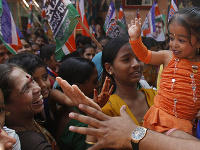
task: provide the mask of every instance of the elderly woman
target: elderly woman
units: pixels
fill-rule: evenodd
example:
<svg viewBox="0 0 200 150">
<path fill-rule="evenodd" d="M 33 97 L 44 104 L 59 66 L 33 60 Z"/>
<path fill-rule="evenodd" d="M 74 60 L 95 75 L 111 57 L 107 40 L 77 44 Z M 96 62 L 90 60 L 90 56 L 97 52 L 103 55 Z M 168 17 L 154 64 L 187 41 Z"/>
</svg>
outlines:
<svg viewBox="0 0 200 150">
<path fill-rule="evenodd" d="M 27 149 L 31 150 L 32 149 L 36 150 L 46 149 L 44 150 L 51 149 L 58 149 L 57 145 L 55 141 L 49 133 L 42 127 L 37 124 L 34 119 L 34 115 L 40 113 L 43 109 L 43 101 L 41 93 L 41 89 L 38 85 L 32 78 L 32 77 L 21 68 L 13 64 L 0 64 L 0 87 L 3 93 L 5 99 L 6 115 L 6 119 L 5 124 L 10 128 L 15 130 L 19 136 L 21 144 L 21 149 Z"/>
</svg>

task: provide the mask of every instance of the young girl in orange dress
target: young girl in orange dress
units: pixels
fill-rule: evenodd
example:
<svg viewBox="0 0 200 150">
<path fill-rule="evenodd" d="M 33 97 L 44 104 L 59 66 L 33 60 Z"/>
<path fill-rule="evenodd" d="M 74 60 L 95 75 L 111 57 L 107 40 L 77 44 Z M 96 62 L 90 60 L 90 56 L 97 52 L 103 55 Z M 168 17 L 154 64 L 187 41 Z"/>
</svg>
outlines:
<svg viewBox="0 0 200 150">
<path fill-rule="evenodd" d="M 146 114 L 144 118 L 144 122 L 143 126 L 156 131 L 160 132 L 164 132 L 169 135 L 179 136 L 181 135 L 177 134 L 179 129 L 193 135 L 193 119 L 195 119 L 197 114 L 200 109 L 200 55 L 197 54 L 199 50 L 200 46 L 200 7 L 191 7 L 189 8 L 185 8 L 178 11 L 173 15 L 169 22 L 169 27 L 168 25 L 170 40 L 170 50 L 164 50 L 156 52 L 150 51 L 144 46 L 142 42 L 140 37 L 141 31 L 140 24 L 141 26 L 141 19 L 135 19 L 135 22 L 131 21 L 129 28 L 130 43 L 134 52 L 139 59 L 144 62 L 148 64 L 157 65 L 163 64 L 164 68 L 161 77 L 158 94 L 154 99 L 154 104 L 149 110 Z"/>
</svg>

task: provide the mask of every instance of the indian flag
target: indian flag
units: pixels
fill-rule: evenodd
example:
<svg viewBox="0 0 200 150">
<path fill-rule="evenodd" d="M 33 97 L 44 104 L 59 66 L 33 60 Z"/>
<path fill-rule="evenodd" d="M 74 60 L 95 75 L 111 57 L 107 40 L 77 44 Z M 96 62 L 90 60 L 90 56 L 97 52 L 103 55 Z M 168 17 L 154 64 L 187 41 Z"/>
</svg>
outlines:
<svg viewBox="0 0 200 150">
<path fill-rule="evenodd" d="M 120 32 L 121 30 L 120 35 L 120 36 L 124 36 L 127 35 L 128 32 L 127 31 L 126 22 L 125 15 L 121 4 L 119 11 L 118 18 L 118 22 L 117 23 L 121 29 Z"/>
<path fill-rule="evenodd" d="M 13 54 L 17 54 L 18 48 L 19 50 L 22 46 L 22 43 L 21 43 L 17 29 L 15 24 L 11 13 L 7 3 L 6 0 L 0 0 L 0 38 L 4 44 L 7 49 Z"/>
<path fill-rule="evenodd" d="M 45 9 L 46 15 L 52 31 L 54 33 L 54 37 L 56 42 L 56 51 L 55 56 L 57 60 L 61 60 L 66 53 L 67 52 L 64 52 L 62 48 L 68 40 L 70 36 L 71 36 L 74 29 L 78 22 L 76 18 L 77 17 L 79 17 L 79 14 L 75 8 L 70 1 L 71 0 L 56 0 L 58 1 L 52 0 L 44 0 Z"/>
</svg>

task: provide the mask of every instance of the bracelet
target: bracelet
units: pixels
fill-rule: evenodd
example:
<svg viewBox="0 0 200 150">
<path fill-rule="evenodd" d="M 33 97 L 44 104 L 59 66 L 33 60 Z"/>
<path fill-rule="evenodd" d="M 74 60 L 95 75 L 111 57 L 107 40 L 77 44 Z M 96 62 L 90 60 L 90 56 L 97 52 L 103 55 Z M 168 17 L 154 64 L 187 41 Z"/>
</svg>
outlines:
<svg viewBox="0 0 200 150">
<path fill-rule="evenodd" d="M 85 140 L 85 143 L 92 145 L 96 144 L 96 142 L 92 142 Z"/>
<path fill-rule="evenodd" d="M 173 128 L 169 130 L 166 132 L 166 135 L 168 135 L 172 132 L 178 129 L 174 128 Z"/>
</svg>

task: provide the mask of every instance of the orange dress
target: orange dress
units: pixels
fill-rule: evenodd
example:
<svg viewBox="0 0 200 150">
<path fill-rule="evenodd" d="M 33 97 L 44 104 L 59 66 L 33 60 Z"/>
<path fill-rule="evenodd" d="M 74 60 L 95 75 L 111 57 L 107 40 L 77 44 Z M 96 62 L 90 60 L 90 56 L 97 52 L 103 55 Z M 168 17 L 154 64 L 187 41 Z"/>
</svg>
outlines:
<svg viewBox="0 0 200 150">
<path fill-rule="evenodd" d="M 192 62 L 192 63 L 185 59 L 178 58 L 174 56 L 169 63 L 164 69 L 161 76 L 160 85 L 159 83 L 160 88 L 157 95 L 154 99 L 154 105 L 149 109 L 144 118 L 144 122 L 143 126 L 152 130 L 159 132 L 164 132 L 174 128 L 181 130 L 190 134 L 192 134 L 193 125 L 192 121 L 195 117 L 200 109 L 200 69 L 195 73 L 193 73 L 192 66 L 194 64 L 200 67 L 200 63 Z"/>
</svg>

